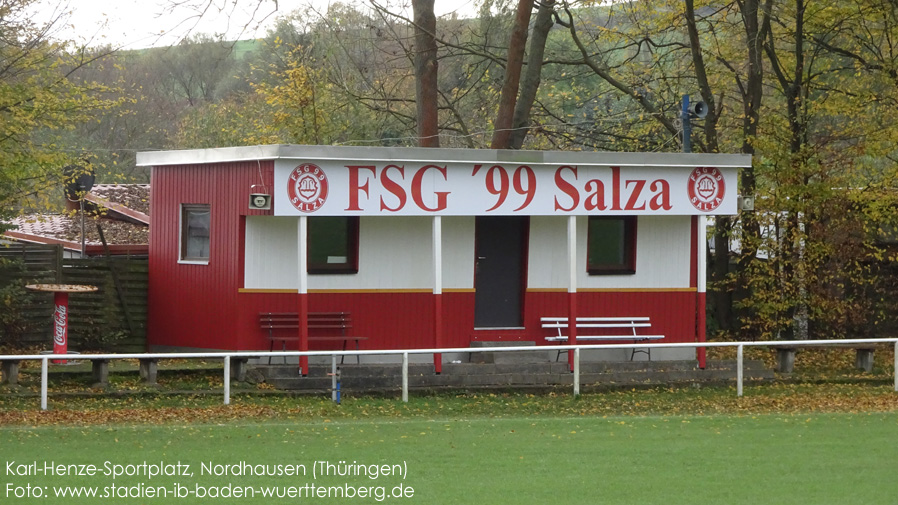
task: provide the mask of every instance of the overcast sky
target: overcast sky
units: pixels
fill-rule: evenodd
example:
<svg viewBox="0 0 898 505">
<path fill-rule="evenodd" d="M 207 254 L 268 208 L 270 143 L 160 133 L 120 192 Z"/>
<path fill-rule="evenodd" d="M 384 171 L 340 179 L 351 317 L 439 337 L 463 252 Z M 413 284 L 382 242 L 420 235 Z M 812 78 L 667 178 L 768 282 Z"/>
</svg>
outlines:
<svg viewBox="0 0 898 505">
<path fill-rule="evenodd" d="M 62 3 L 70 14 L 69 23 L 59 35 L 64 38 L 94 44 L 109 44 L 129 49 L 176 43 L 188 33 L 224 34 L 227 39 L 262 37 L 279 15 L 285 15 L 311 3 L 324 12 L 331 0 L 278 0 L 276 12 L 274 0 L 180 0 L 37 0 L 42 7 L 37 19 L 50 17 L 55 8 Z M 464 14 L 474 12 L 474 0 L 435 0 L 435 9 L 439 16 L 454 11 Z M 208 2 L 211 6 L 199 20 L 197 10 L 185 7 L 172 9 L 172 4 L 177 2 L 193 4 Z M 347 0 L 347 3 L 361 3 L 365 0 Z"/>
</svg>

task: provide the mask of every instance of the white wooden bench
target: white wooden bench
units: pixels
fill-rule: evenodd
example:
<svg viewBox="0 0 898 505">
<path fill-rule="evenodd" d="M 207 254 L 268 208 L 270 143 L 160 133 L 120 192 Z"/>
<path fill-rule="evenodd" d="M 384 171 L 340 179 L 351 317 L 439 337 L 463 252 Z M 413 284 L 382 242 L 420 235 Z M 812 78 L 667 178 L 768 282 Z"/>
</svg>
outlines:
<svg viewBox="0 0 898 505">
<path fill-rule="evenodd" d="M 578 330 L 576 338 L 577 342 L 600 342 L 627 341 L 640 342 L 664 339 L 664 335 L 648 335 L 636 333 L 638 328 L 651 328 L 650 317 L 576 317 L 576 326 Z M 542 328 L 557 330 L 544 338 L 549 342 L 568 342 L 568 336 L 562 331 L 568 329 L 568 317 L 541 317 Z M 594 331 L 589 334 L 580 334 L 580 329 L 603 329 L 607 331 L 616 330 L 630 330 L 625 334 L 598 334 Z M 637 352 L 645 353 L 651 361 L 651 348 L 641 349 L 634 347 L 631 353 L 631 362 Z M 559 350 L 556 358 L 556 362 L 560 357 L 561 353 L 567 352 L 567 350 Z"/>
</svg>

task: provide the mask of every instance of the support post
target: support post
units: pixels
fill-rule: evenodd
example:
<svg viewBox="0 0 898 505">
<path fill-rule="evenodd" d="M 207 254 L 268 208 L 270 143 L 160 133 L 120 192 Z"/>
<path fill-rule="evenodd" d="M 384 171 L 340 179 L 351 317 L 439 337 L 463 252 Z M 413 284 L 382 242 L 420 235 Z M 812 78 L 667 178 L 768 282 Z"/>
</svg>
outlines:
<svg viewBox="0 0 898 505">
<path fill-rule="evenodd" d="M 307 270 L 308 260 L 307 240 L 308 228 L 308 218 L 304 215 L 298 216 L 298 269 L 299 273 L 298 278 L 298 324 L 299 350 L 304 352 L 308 350 L 308 274 Z M 308 373 L 308 355 L 302 355 L 299 359 L 299 374 L 305 377 Z"/>
<path fill-rule="evenodd" d="M 44 357 L 41 364 L 41 410 L 47 411 L 48 405 L 47 407 L 48 386 L 48 358 Z"/>
<path fill-rule="evenodd" d="M 231 363 L 231 376 L 235 381 L 242 382 L 246 380 L 246 372 L 249 358 L 243 357 L 235 359 L 232 358 Z"/>
<path fill-rule="evenodd" d="M 689 108 L 690 104 L 690 99 L 689 95 L 683 95 L 682 100 L 682 107 L 681 114 L 683 137 L 682 139 L 683 153 L 692 153 L 691 144 L 691 128 Z"/>
<path fill-rule="evenodd" d="M 697 330 L 697 342 L 705 342 L 707 338 L 706 318 L 707 262 L 707 220 L 706 216 L 697 216 L 697 233 L 696 242 L 697 258 L 696 280 L 697 296 L 696 300 Z M 697 348 L 697 358 L 700 369 L 706 369 L 706 364 L 707 350 L 704 346 Z"/>
<path fill-rule="evenodd" d="M 894 347 L 894 369 L 893 367 L 895 377 L 894 380 L 894 390 L 898 393 L 898 341 L 896 341 Z"/>
<path fill-rule="evenodd" d="M 442 335 L 443 331 L 442 324 L 442 241 L 442 227 L 441 216 L 437 215 L 433 216 L 432 227 L 433 237 L 432 241 L 433 269 L 434 327 L 434 348 L 438 349 L 442 347 Z M 440 374 L 442 370 L 442 353 L 434 353 L 433 357 L 435 374 Z"/>
<path fill-rule="evenodd" d="M 158 366 L 158 358 L 139 358 L 139 373 L 142 380 L 148 384 L 157 384 Z"/>
<path fill-rule="evenodd" d="M 403 402 L 406 403 L 409 401 L 408 388 L 408 375 L 409 357 L 407 352 L 402 353 L 402 391 L 401 393 Z"/>
<path fill-rule="evenodd" d="M 331 381 L 332 389 L 331 387 L 332 395 L 332 400 L 335 404 L 337 401 L 337 356 L 332 354 L 331 367 Z"/>
<path fill-rule="evenodd" d="M 739 345 L 737 348 L 737 396 L 742 398 L 743 394 L 743 345 Z"/>
<path fill-rule="evenodd" d="M 93 387 L 105 387 L 108 385 L 109 367 L 109 360 L 103 359 L 92 360 L 92 369 Z"/>
<path fill-rule="evenodd" d="M 575 397 L 580 396 L 580 353 L 581 349 L 578 347 L 574 349 L 574 366 L 573 375 L 574 373 L 573 382 L 573 393 Z"/>
<path fill-rule="evenodd" d="M 858 348 L 856 350 L 855 369 L 861 369 L 868 373 L 872 372 L 874 364 L 874 348 Z"/>
<path fill-rule="evenodd" d="M 229 355 L 224 356 L 223 369 L 224 401 L 224 405 L 230 405 L 230 372 L 231 359 Z"/>
<path fill-rule="evenodd" d="M 577 267 L 576 255 L 577 257 L 576 216 L 568 216 L 567 241 L 568 262 L 569 270 L 568 305 L 568 343 L 573 346 L 577 344 Z M 570 370 L 574 371 L 574 357 L 572 352 L 567 352 L 568 356 Z"/>
<path fill-rule="evenodd" d="M 2 370 L 2 380 L 0 384 L 4 383 L 12 385 L 16 385 L 18 382 L 18 372 L 20 363 L 16 360 L 4 360 L 0 362 L 0 370 Z"/>
<path fill-rule="evenodd" d="M 794 365 L 796 353 L 796 348 L 791 348 L 777 347 L 776 350 L 777 361 L 776 371 L 779 373 L 792 373 L 794 369 Z"/>
</svg>

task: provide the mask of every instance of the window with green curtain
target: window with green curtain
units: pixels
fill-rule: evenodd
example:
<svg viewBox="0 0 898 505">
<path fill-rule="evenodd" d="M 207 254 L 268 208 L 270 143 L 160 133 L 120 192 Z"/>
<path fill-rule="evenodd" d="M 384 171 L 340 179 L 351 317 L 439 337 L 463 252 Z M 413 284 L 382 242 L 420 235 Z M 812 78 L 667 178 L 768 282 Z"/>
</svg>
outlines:
<svg viewBox="0 0 898 505">
<path fill-rule="evenodd" d="M 327 216 L 315 216 L 308 219 L 307 245 L 308 249 L 308 266 L 307 270 L 309 274 L 353 274 L 358 272 L 358 253 L 359 217 Z"/>
<path fill-rule="evenodd" d="M 635 216 L 589 216 L 588 221 L 587 254 L 587 271 L 591 275 L 635 274 L 636 240 L 636 224 L 637 220 Z"/>
</svg>

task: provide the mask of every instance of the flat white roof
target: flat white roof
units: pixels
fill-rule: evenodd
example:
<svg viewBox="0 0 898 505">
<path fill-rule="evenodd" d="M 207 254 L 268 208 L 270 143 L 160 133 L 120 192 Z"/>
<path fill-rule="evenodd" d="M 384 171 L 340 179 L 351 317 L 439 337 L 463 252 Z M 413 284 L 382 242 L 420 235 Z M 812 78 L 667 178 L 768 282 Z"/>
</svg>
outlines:
<svg viewBox="0 0 898 505">
<path fill-rule="evenodd" d="M 439 148 L 331 146 L 309 145 L 260 145 L 203 149 L 137 152 L 137 166 L 169 166 L 263 160 L 293 159 L 340 160 L 389 160 L 393 162 L 443 162 L 558 164 L 598 164 L 624 167 L 633 166 L 688 167 L 706 166 L 739 168 L 751 166 L 751 156 L 746 154 L 666 153 L 630 153 L 583 151 L 537 151 Z"/>
</svg>

